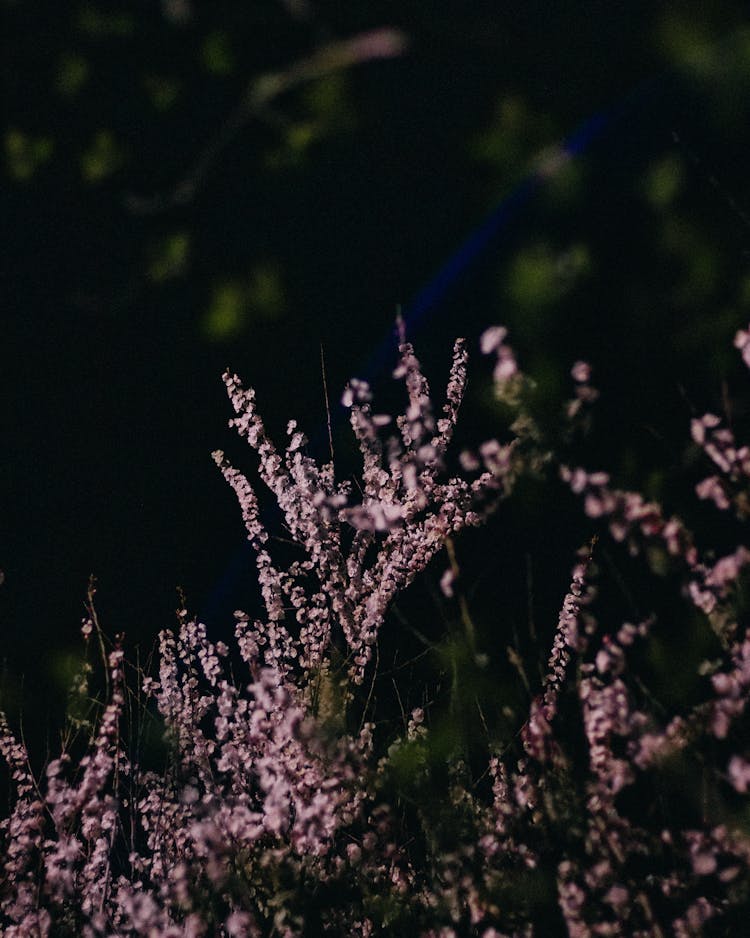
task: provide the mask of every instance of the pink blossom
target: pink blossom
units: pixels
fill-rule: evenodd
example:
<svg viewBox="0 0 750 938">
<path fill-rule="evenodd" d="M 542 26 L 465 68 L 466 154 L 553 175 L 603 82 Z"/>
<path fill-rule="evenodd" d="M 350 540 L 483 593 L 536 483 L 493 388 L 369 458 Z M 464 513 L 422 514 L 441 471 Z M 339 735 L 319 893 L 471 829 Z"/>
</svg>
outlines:
<svg viewBox="0 0 750 938">
<path fill-rule="evenodd" d="M 448 567 L 443 573 L 440 580 L 440 588 L 443 594 L 448 598 L 452 598 L 454 594 L 453 585 L 455 581 L 455 574 L 452 568 Z"/>
<path fill-rule="evenodd" d="M 529 640 L 508 652 L 518 669 L 523 695 L 499 694 L 488 721 L 480 699 L 481 685 L 456 687 L 466 676 L 448 667 L 429 688 L 409 684 L 422 658 L 444 648 L 424 638 L 425 652 L 404 662 L 397 656 L 376 668 L 394 601 L 439 554 L 448 537 L 485 520 L 527 470 L 538 476 L 556 462 L 521 400 L 527 384 L 499 326 L 483 335 L 482 348 L 497 355 L 497 375 L 515 423 L 462 459 L 473 480 L 449 473 L 449 448 L 466 385 L 466 349 L 456 342 L 443 410 L 437 410 L 419 362 L 401 330 L 397 376 L 405 382 L 405 410 L 396 420 L 374 413 L 369 385 L 352 379 L 344 397 L 363 464 L 358 486 L 337 479 L 333 464 L 314 462 L 296 421 L 288 421 L 285 447 L 276 448 L 258 414 L 255 394 L 229 372 L 224 380 L 235 415 L 231 423 L 256 453 L 260 478 L 277 502 L 297 554 L 284 562 L 262 520 L 257 488 L 218 451 L 214 459 L 237 496 L 256 567 L 262 612 L 235 612 L 235 647 L 216 640 L 203 623 L 180 608 L 175 626 L 159 635 L 158 672 L 125 685 L 125 650 L 115 641 L 101 663 L 109 688 L 80 759 L 66 746 L 35 779 L 26 750 L 0 714 L 0 748 L 12 786 L 10 814 L 0 822 L 0 927 L 9 938 L 65 934 L 192 938 L 317 934 L 373 936 L 390 928 L 444 938 L 461 934 L 531 937 L 547 924 L 530 920 L 525 877 L 555 873 L 559 912 L 570 936 L 701 934 L 707 922 L 737 915 L 750 883 L 750 841 L 711 791 L 689 826 L 668 804 L 639 803 L 643 792 L 659 790 L 666 758 L 697 745 L 708 783 L 745 796 L 750 788 L 750 763 L 737 745 L 750 698 L 750 631 L 741 630 L 736 588 L 750 560 L 750 550 L 741 544 L 722 554 L 703 552 L 683 522 L 637 492 L 614 488 L 607 473 L 559 465 L 559 476 L 582 501 L 590 521 L 603 518 L 601 537 L 623 542 L 630 553 L 668 557 L 681 592 L 707 613 L 722 643 L 701 670 L 700 696 L 669 712 L 635 670 L 639 643 L 663 625 L 654 615 L 619 625 L 607 601 L 597 603 L 596 547 L 578 552 L 544 668 L 528 668 Z M 710 413 L 692 424 L 693 437 L 722 472 L 698 485 L 697 496 L 742 506 L 750 452 Z M 158 719 L 169 755 L 165 769 L 148 773 L 131 760 L 138 745 L 124 737 L 132 714 Z M 488 752 L 464 765 L 460 745 L 451 746 L 454 697 L 462 719 L 476 720 Z M 593 399 L 588 365 L 578 361 L 573 369 L 578 405 Z M 464 620 L 471 662 L 494 661 Z M 81 632 L 89 640 L 96 622 L 92 608 Z M 454 570 L 440 577 L 444 594 L 453 590 Z M 379 699 L 395 712 L 382 721 Z"/>
<path fill-rule="evenodd" d="M 576 383 L 586 383 L 590 380 L 591 372 L 591 367 L 587 362 L 581 361 L 577 361 L 573 366 L 571 370 L 571 375 Z"/>
<path fill-rule="evenodd" d="M 719 477 L 714 475 L 706 478 L 696 485 L 696 493 L 701 500 L 712 500 L 718 509 L 723 510 L 730 508 L 730 502 Z"/>
<path fill-rule="evenodd" d="M 748 367 L 750 367 L 750 330 L 738 330 L 734 339 L 734 346 L 740 350 L 741 350 L 743 360 Z"/>
<path fill-rule="evenodd" d="M 507 334 L 507 328 L 500 326 L 493 326 L 484 331 L 480 339 L 480 349 L 483 354 L 490 354 L 496 351 L 503 342 Z"/>
<path fill-rule="evenodd" d="M 727 769 L 729 779 L 736 791 L 743 794 L 747 793 L 750 786 L 750 762 L 738 755 L 735 755 L 730 758 Z"/>
</svg>

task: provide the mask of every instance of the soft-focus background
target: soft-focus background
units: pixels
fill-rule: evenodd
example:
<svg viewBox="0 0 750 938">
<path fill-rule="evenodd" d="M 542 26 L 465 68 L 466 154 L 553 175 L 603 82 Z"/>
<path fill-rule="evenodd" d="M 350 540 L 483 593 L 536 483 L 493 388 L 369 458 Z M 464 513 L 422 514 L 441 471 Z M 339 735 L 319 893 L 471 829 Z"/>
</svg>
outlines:
<svg viewBox="0 0 750 938">
<path fill-rule="evenodd" d="M 668 502 L 674 494 L 669 473 L 683 467 L 688 418 L 733 396 L 741 421 L 743 379 L 730 339 L 750 317 L 750 19 L 742 3 L 565 2 L 481 3 L 413 0 L 336 3 L 294 0 L 45 3 L 2 0 L 2 220 L 0 542 L 3 705 L 32 727 L 54 726 L 75 659 L 88 577 L 96 574 L 102 625 L 147 652 L 159 629 L 172 624 L 178 585 L 217 635 L 230 631 L 232 609 L 256 601 L 239 513 L 209 454 L 219 446 L 249 470 L 253 464 L 226 426 L 229 410 L 219 376 L 228 364 L 257 389 L 262 412 L 278 436 L 292 415 L 308 430 L 314 455 L 328 457 L 322 353 L 338 451 L 347 459 L 339 392 L 352 374 L 387 388 L 395 310 L 403 305 L 410 335 L 438 393 L 445 379 L 454 335 L 475 339 L 492 322 L 509 325 L 512 344 L 551 402 L 567 395 L 569 366 L 579 357 L 590 360 L 603 397 L 586 463 Z M 519 582 L 546 616 L 544 563 L 560 572 L 549 584 L 549 610 L 561 599 L 571 562 L 569 546 L 585 535 L 531 500 L 490 531 L 475 579 Z M 474 354 L 464 439 L 490 437 L 496 415 L 488 387 L 489 365 Z"/>
</svg>

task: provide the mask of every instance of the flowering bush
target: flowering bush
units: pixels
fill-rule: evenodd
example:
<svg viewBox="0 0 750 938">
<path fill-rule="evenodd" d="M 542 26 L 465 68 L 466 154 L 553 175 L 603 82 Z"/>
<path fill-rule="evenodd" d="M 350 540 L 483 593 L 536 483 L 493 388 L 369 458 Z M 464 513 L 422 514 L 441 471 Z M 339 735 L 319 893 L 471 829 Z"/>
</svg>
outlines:
<svg viewBox="0 0 750 938">
<path fill-rule="evenodd" d="M 466 384 L 466 345 L 456 342 L 443 412 L 436 417 L 427 381 L 402 333 L 396 377 L 405 381 L 408 405 L 397 421 L 373 411 L 369 386 L 353 379 L 343 395 L 364 464 L 357 490 L 305 454 L 306 440 L 292 420 L 283 453 L 268 438 L 251 392 L 231 373 L 224 376 L 237 430 L 257 453 L 260 477 L 274 495 L 298 555 L 275 560 L 254 487 L 219 451 L 213 458 L 237 495 L 255 559 L 265 613 L 259 618 L 237 611 L 234 649 L 209 637 L 205 627 L 181 608 L 177 628 L 160 635 L 158 674 L 129 673 L 120 640 L 107 651 L 90 594 L 83 639 L 98 638 L 105 660 L 106 699 L 95 721 L 78 715 L 73 722 L 90 738 L 81 755 L 71 734 L 39 780 L 33 776 L 25 748 L 0 716 L 0 747 L 15 789 L 10 814 L 0 829 L 3 844 L 0 915 L 7 938 L 42 936 L 221 936 L 304 935 L 542 936 L 739 934 L 750 900 L 750 768 L 746 707 L 750 690 L 750 634 L 743 621 L 743 580 L 750 553 L 742 544 L 720 557 L 701 551 L 687 525 L 637 494 L 613 488 L 606 473 L 568 465 L 534 414 L 534 384 L 519 370 L 505 330 L 495 326 L 482 336 L 482 351 L 496 357 L 495 390 L 512 420 L 504 436 L 460 454 L 461 473 L 451 474 L 450 444 Z M 609 538 L 657 579 L 686 623 L 706 630 L 714 657 L 701 663 L 689 696 L 665 706 L 649 684 L 649 643 L 657 642 L 665 614 L 654 608 L 624 623 L 606 599 L 595 536 L 576 558 L 544 673 L 535 688 L 517 651 L 508 652 L 529 692 L 523 717 L 513 705 L 497 705 L 505 721 L 485 717 L 479 690 L 493 682 L 460 583 L 452 537 L 464 528 L 478 526 L 524 479 L 564 485 L 581 498 L 592 533 Z M 446 546 L 450 563 L 439 581 L 448 602 L 458 602 L 463 631 L 442 645 L 422 635 L 422 655 L 389 671 L 380 663 L 380 649 L 397 627 L 387 618 L 396 600 Z M 716 468 L 697 485 L 697 495 L 727 516 L 747 517 L 750 452 L 714 414 L 692 423 L 692 438 Z M 403 708 L 398 681 L 418 673 L 416 660 L 430 655 L 447 663 L 449 691 L 427 681 L 420 706 Z M 571 436 L 597 396 L 586 362 L 572 366 L 574 393 L 561 418 Z M 162 728 L 164 765 L 137 728 L 123 729 L 132 712 Z M 473 745 L 458 717 L 463 694 L 485 727 L 482 746 Z M 750 333 L 740 332 L 736 344 L 746 354 Z M 89 676 L 84 669 L 78 690 L 86 695 Z M 393 694 L 377 691 L 390 676 Z"/>
</svg>

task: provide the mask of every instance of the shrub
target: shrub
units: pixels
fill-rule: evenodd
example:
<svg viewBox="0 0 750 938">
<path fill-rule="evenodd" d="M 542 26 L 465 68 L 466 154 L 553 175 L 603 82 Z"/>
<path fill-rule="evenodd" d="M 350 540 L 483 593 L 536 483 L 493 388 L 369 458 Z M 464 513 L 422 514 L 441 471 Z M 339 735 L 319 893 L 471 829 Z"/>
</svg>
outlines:
<svg viewBox="0 0 750 938">
<path fill-rule="evenodd" d="M 211 640 L 202 624 L 180 608 L 177 627 L 160 635 L 158 673 L 128 682 L 121 642 L 104 651 L 107 696 L 81 755 L 71 735 L 37 781 L 24 748 L 0 717 L 0 747 L 15 788 L 11 811 L 0 830 L 3 843 L 0 915 L 7 938 L 58 936 L 464 935 L 662 935 L 736 934 L 748 911 L 749 877 L 747 703 L 750 686 L 750 635 L 743 621 L 743 577 L 750 553 L 742 544 L 720 557 L 699 550 L 687 525 L 637 494 L 613 488 L 606 474 L 568 465 L 558 456 L 597 396 L 584 362 L 572 367 L 574 393 L 561 418 L 566 431 L 553 441 L 534 415 L 534 384 L 520 372 L 501 326 L 482 336 L 482 350 L 495 356 L 494 388 L 512 419 L 504 437 L 460 454 L 461 472 L 450 474 L 450 444 L 466 384 L 466 345 L 456 342 L 443 412 L 435 416 L 427 382 L 402 332 L 396 376 L 405 382 L 408 405 L 397 421 L 373 411 L 369 386 L 353 379 L 343 394 L 363 462 L 358 491 L 305 454 L 306 439 L 291 420 L 283 453 L 268 439 L 251 391 L 229 372 L 223 377 L 236 415 L 232 423 L 259 456 L 259 476 L 274 495 L 298 555 L 278 561 L 251 482 L 218 451 L 214 459 L 237 496 L 256 561 L 264 617 L 236 612 L 235 648 Z M 654 671 L 648 649 L 670 625 L 658 608 L 624 623 L 606 593 L 607 571 L 599 571 L 596 537 L 576 556 L 545 671 L 536 688 L 516 650 L 509 655 L 530 692 L 524 717 L 499 693 L 459 584 L 453 535 L 481 524 L 524 479 L 555 484 L 556 476 L 581 500 L 591 529 L 642 562 L 638 576 L 658 579 L 652 598 L 671 595 L 670 615 L 712 636 L 689 693 L 665 706 L 648 682 Z M 380 645 L 394 642 L 393 604 L 445 546 L 450 560 L 440 587 L 458 602 L 462 627 L 441 643 L 418 633 L 424 651 L 390 672 L 394 693 L 375 692 L 389 673 L 380 660 Z M 746 517 L 750 454 L 716 416 L 709 414 L 692 422 L 693 441 L 716 466 L 696 492 L 726 516 Z M 131 711 L 162 726 L 166 756 L 163 768 L 147 767 L 141 735 L 122 729 Z M 425 682 L 420 706 L 403 708 L 397 678 L 416 676 Z M 431 684 L 418 662 L 430 657 L 443 663 L 448 691 Z M 94 610 L 92 589 L 82 635 L 105 642 Z M 485 718 L 481 695 L 489 686 L 502 719 Z M 750 333 L 738 333 L 737 347 L 750 348 Z"/>
</svg>

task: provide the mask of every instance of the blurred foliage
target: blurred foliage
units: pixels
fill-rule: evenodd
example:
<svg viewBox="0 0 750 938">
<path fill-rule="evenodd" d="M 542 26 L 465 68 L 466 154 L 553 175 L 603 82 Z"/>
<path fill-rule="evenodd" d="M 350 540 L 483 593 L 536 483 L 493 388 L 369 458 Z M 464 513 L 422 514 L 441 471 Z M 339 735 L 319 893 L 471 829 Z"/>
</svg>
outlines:
<svg viewBox="0 0 750 938">
<path fill-rule="evenodd" d="M 56 89 L 61 96 L 68 97 L 73 97 L 81 90 L 88 80 L 90 72 L 87 60 L 82 56 L 73 52 L 62 52 L 56 82 Z"/>
<path fill-rule="evenodd" d="M 178 99 L 181 88 L 180 81 L 161 75 L 146 75 L 144 79 L 144 86 L 154 108 L 158 111 L 165 111 L 174 106 Z"/>
<path fill-rule="evenodd" d="M 348 90 L 348 84 L 344 75 L 336 73 L 317 80 L 305 89 L 301 96 L 300 119 L 290 120 L 285 126 L 281 143 L 266 154 L 265 164 L 268 169 L 278 171 L 295 168 L 302 169 L 310 155 L 310 149 L 333 135 L 353 131 L 355 124 L 354 110 Z"/>
<path fill-rule="evenodd" d="M 19 38 L 5 66 L 12 94 L 5 137 L 6 173 L 23 186 L 45 171 L 48 186 L 68 186 L 71 162 L 79 166 L 82 210 L 89 214 L 86 187 L 107 187 L 96 212 L 122 220 L 123 245 L 108 262 L 109 291 L 96 284 L 97 303 L 107 305 L 119 294 L 142 297 L 144 287 L 184 277 L 181 301 L 197 340 L 232 341 L 251 336 L 253 323 L 286 315 L 318 291 L 310 319 L 322 315 L 330 273 L 319 283 L 312 275 L 322 225 L 328 254 L 341 250 L 343 281 L 353 264 L 361 271 L 356 240 L 347 239 L 347 216 L 357 212 L 361 186 L 376 177 L 373 199 L 389 198 L 389 188 L 403 186 L 405 218 L 413 180 L 421 171 L 434 201 L 441 197 L 440 161 L 450 170 L 456 194 L 444 205 L 451 224 L 441 227 L 439 204 L 432 222 L 413 212 L 400 237 L 415 242 L 428 230 L 430 260 L 419 264 L 416 246 L 407 252 L 395 280 L 383 279 L 390 302 L 406 301 L 480 213 L 536 174 L 543 182 L 539 204 L 495 265 L 494 289 L 479 283 L 485 308 L 501 300 L 509 324 L 531 345 L 557 336 L 547 325 L 576 303 L 579 331 L 585 332 L 603 293 L 614 303 L 609 322 L 638 313 L 636 296 L 653 286 L 654 269 L 633 255 L 618 273 L 601 237 L 600 206 L 612 198 L 621 205 L 630 186 L 629 219 L 619 214 L 612 230 L 662 260 L 664 322 L 683 321 L 678 333 L 706 329 L 696 310 L 725 309 L 733 275 L 716 225 L 722 201 L 745 227 L 737 174 L 726 175 L 714 155 L 692 147 L 691 138 L 705 137 L 704 125 L 716 122 L 715 141 L 744 134 L 750 76 L 750 32 L 740 5 L 725 1 L 708 10 L 695 4 L 639 5 L 625 19 L 588 10 L 591 31 L 606 23 L 598 48 L 556 42 L 566 21 L 582 15 L 575 4 L 564 14 L 460 11 L 438 2 L 429 19 L 421 8 L 407 3 L 394 23 L 389 7 L 353 5 L 345 17 L 314 5 L 255 4 L 252 8 L 171 0 L 146 10 L 87 2 L 56 9 L 54 16 L 6 2 Z M 416 50 L 405 62 L 355 71 L 343 63 L 284 92 L 288 77 L 333 35 L 344 36 L 385 23 L 402 28 Z M 566 153 L 560 141 L 601 108 L 626 111 L 610 132 L 614 142 L 636 131 L 638 151 Z M 260 257 L 305 287 L 245 285 Z M 631 97 L 639 109 L 654 83 L 669 90 L 655 94 L 656 136 L 647 112 L 638 128 L 629 110 Z M 394 203 L 372 223 L 373 236 L 382 239 L 397 217 Z M 281 88 L 253 115 L 241 109 L 260 89 Z M 269 234 L 254 216 L 261 206 L 267 221 L 269 204 L 277 206 L 278 230 Z M 601 67 L 617 35 L 617 66 L 605 81 Z M 179 212 L 178 233 L 165 236 L 160 215 Z M 39 71 L 34 50 L 40 47 L 56 66 Z M 338 199 L 329 220 L 315 193 Z M 299 231 L 301 258 L 293 240 L 301 218 L 310 231 Z M 78 235 L 70 250 L 89 250 Z M 447 94 L 450 80 L 459 80 L 455 95 Z M 243 204 L 244 224 L 231 208 Z M 686 349 L 690 342 L 674 333 L 674 341 Z M 404 98 L 394 96 L 396 75 Z M 643 215 L 639 198 L 654 212 Z M 70 223 L 81 232 L 83 217 Z M 47 105 L 57 96 L 58 113 Z"/>
<path fill-rule="evenodd" d="M 233 280 L 221 282 L 214 287 L 210 304 L 204 320 L 204 332 L 211 340 L 222 341 L 236 337 L 246 329 L 248 323 L 278 318 L 283 313 L 285 301 L 281 273 L 276 264 L 258 263 L 244 281 Z"/>
<path fill-rule="evenodd" d="M 468 146 L 470 158 L 492 168 L 493 174 L 505 180 L 505 185 L 517 183 L 520 177 L 535 169 L 541 151 L 558 136 L 552 116 L 543 112 L 534 111 L 522 96 L 514 94 L 502 97 L 495 107 L 489 127 L 480 132 Z"/>
<path fill-rule="evenodd" d="M 206 71 L 213 75 L 224 76 L 231 74 L 236 68 L 235 59 L 227 33 L 222 30 L 214 30 L 204 40 L 201 51 L 201 60 Z"/>
<path fill-rule="evenodd" d="M 90 144 L 84 151 L 81 157 L 81 171 L 85 181 L 93 184 L 98 183 L 115 173 L 122 164 L 123 157 L 112 133 L 106 130 L 101 130 L 96 132 Z"/>
<path fill-rule="evenodd" d="M 191 237 L 187 230 L 177 230 L 159 239 L 152 246 L 150 253 L 149 277 L 155 281 L 162 281 L 184 275 L 188 269 L 188 265 Z"/>
<path fill-rule="evenodd" d="M 528 314 L 536 310 L 543 313 L 544 308 L 557 303 L 579 278 L 586 275 L 590 262 L 589 248 L 584 244 L 574 244 L 563 251 L 553 251 L 549 244 L 536 244 L 520 251 L 512 258 L 509 268 L 502 276 L 509 298 L 516 308 L 525 312 L 524 325 L 529 322 Z"/>
<path fill-rule="evenodd" d="M 50 159 L 54 149 L 52 140 L 47 137 L 32 137 L 15 128 L 9 128 L 5 134 L 5 151 L 8 174 L 14 179 L 21 182 L 29 181 L 40 167 Z"/>
<path fill-rule="evenodd" d="M 684 182 L 685 172 L 683 161 L 674 156 L 668 156 L 654 162 L 647 170 L 644 176 L 643 192 L 646 198 L 655 209 L 665 209 L 675 200 Z"/>
<path fill-rule="evenodd" d="M 77 24 L 81 32 L 93 38 L 100 39 L 115 37 L 128 37 L 132 35 L 135 29 L 135 22 L 131 13 L 125 11 L 103 10 L 98 5 L 85 3 L 78 6 Z"/>
</svg>

